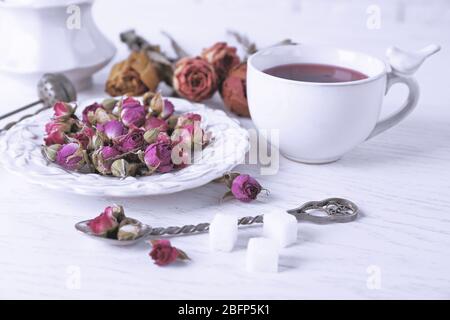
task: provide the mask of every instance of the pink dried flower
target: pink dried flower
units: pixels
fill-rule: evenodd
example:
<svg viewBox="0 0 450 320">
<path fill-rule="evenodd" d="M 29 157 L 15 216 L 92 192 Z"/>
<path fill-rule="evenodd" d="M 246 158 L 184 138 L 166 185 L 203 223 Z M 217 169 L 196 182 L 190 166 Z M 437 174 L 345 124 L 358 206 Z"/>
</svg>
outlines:
<svg viewBox="0 0 450 320">
<path fill-rule="evenodd" d="M 205 60 L 199 57 L 193 58 L 183 58 L 176 63 L 173 78 L 173 84 L 174 88 L 179 95 L 191 101 L 201 101 L 211 97 L 217 89 L 217 76 L 212 65 Z"/>
<path fill-rule="evenodd" d="M 156 265 L 160 266 L 164 266 L 172 263 L 178 259 L 185 260 L 190 258 L 183 251 L 177 248 L 172 246 L 169 240 L 163 239 L 161 240 L 155 240 L 151 241 L 152 249 L 149 255 L 154 261 Z"/>
<path fill-rule="evenodd" d="M 144 127 L 146 130 L 157 129 L 160 131 L 167 131 L 168 129 L 168 125 L 166 121 L 162 119 L 152 116 L 147 119 L 146 119 Z"/>
<path fill-rule="evenodd" d="M 160 141 L 150 145 L 146 148 L 144 156 L 144 160 L 147 166 L 151 170 L 156 171 L 164 173 L 172 171 L 173 167 L 172 158 L 172 146 L 169 142 Z"/>
<path fill-rule="evenodd" d="M 69 143 L 62 146 L 58 151 L 56 155 L 56 163 L 66 169 L 71 170 L 79 170 L 85 165 L 85 161 L 83 155 L 83 150 L 79 143 Z"/>
<path fill-rule="evenodd" d="M 104 236 L 114 238 L 120 223 L 125 217 L 124 212 L 122 206 L 116 205 L 112 205 L 114 206 L 109 206 L 104 209 L 103 213 L 88 222 L 88 226 L 95 235 Z"/>
<path fill-rule="evenodd" d="M 125 127 L 120 121 L 116 120 L 111 120 L 103 124 L 98 124 L 97 126 L 97 130 L 104 133 L 110 139 L 114 139 L 126 133 L 126 129 Z"/>
<path fill-rule="evenodd" d="M 235 198 L 243 202 L 249 202 L 257 198 L 258 194 L 262 191 L 262 187 L 257 180 L 247 174 L 241 174 L 233 179 L 231 187 L 231 191 Z"/>
<path fill-rule="evenodd" d="M 234 47 L 228 46 L 226 42 L 218 42 L 211 47 L 203 50 L 202 54 L 202 58 L 209 62 L 213 66 L 216 73 L 219 79 L 219 82 L 223 81 L 228 74 L 229 70 L 240 63 L 240 59 L 236 52 L 238 50 Z"/>
<path fill-rule="evenodd" d="M 140 129 L 133 129 L 135 130 L 130 130 L 127 134 L 119 137 L 115 140 L 115 145 L 119 151 L 123 152 L 127 152 L 141 148 L 142 148 L 145 142 L 144 137 L 144 131 Z"/>
</svg>

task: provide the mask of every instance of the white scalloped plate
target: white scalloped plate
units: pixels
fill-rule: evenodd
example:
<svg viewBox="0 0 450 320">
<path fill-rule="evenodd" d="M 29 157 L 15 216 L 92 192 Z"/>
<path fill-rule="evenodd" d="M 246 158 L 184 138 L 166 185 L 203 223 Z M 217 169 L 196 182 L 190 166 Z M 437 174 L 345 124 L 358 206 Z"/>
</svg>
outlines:
<svg viewBox="0 0 450 320">
<path fill-rule="evenodd" d="M 145 177 L 128 177 L 123 179 L 95 174 L 85 174 L 74 172 L 69 172 L 52 163 L 48 163 L 41 153 L 44 133 L 44 126 L 51 116 L 51 110 L 27 119 L 13 127 L 0 137 L 0 161 L 5 168 L 12 172 L 20 175 L 32 183 L 52 189 L 92 196 L 114 196 L 127 197 L 164 194 L 172 193 L 201 186 L 210 182 L 244 161 L 246 153 L 249 148 L 248 132 L 239 125 L 238 121 L 229 117 L 222 111 L 209 108 L 202 104 L 194 104 L 182 99 L 171 98 L 177 112 L 183 113 L 192 111 L 201 115 L 207 130 L 212 133 L 213 141 L 204 149 L 201 157 L 195 159 L 194 163 L 180 170 L 164 174 L 156 174 Z M 96 100 L 93 99 L 79 104 L 78 112 L 95 101 L 101 101 L 101 98 Z"/>
</svg>

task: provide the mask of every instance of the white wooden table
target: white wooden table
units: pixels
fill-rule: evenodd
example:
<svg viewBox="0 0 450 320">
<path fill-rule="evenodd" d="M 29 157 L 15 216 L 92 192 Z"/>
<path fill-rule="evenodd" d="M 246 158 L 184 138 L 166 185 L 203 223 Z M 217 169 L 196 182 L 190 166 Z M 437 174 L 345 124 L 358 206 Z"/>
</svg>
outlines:
<svg viewBox="0 0 450 320">
<path fill-rule="evenodd" d="M 307 5 L 296 7 L 295 1 L 281 1 L 279 7 L 262 6 L 258 9 L 245 9 L 251 13 L 246 19 L 236 8 L 217 0 L 215 8 L 211 2 L 187 1 L 181 12 L 202 12 L 209 27 L 198 31 L 202 24 L 196 20 L 183 27 L 189 17 L 179 12 L 173 19 L 163 15 L 171 4 L 155 6 L 151 22 L 146 18 L 145 10 L 134 8 L 133 19 L 118 18 L 125 5 L 99 1 L 95 13 L 99 25 L 116 43 L 120 50 L 116 60 L 126 56 L 126 49 L 116 40 L 118 32 L 132 26 L 156 42 L 164 42 L 158 31 L 163 28 L 172 33 L 192 52 L 224 37 L 224 29 L 233 27 L 247 32 L 263 46 L 289 36 L 301 42 L 317 42 L 354 48 L 382 56 L 385 48 L 393 43 L 413 49 L 434 41 L 443 44 L 443 51 L 424 65 L 417 75 L 422 91 L 422 96 L 416 111 L 400 125 L 353 150 L 338 162 L 326 165 L 303 165 L 281 158 L 278 175 L 260 176 L 258 166 L 239 166 L 239 170 L 254 175 L 271 192 L 270 196 L 250 204 L 229 201 L 219 205 L 218 200 L 225 191 L 222 185 L 211 184 L 192 190 L 166 196 L 130 199 L 116 199 L 85 197 L 50 191 L 28 184 L 0 167 L 0 298 L 32 298 L 197 299 L 214 299 L 391 298 L 450 298 L 450 93 L 448 77 L 450 62 L 448 34 L 449 25 L 399 24 L 387 21 L 380 30 L 368 30 L 362 20 L 316 21 L 309 14 L 300 20 L 302 10 L 313 10 Z M 335 225 L 316 225 L 304 222 L 299 225 L 299 242 L 281 251 L 280 272 L 276 274 L 250 274 L 245 271 L 245 250 L 248 239 L 261 234 L 261 227 L 251 227 L 240 232 L 237 248 L 231 253 L 209 253 L 207 234 L 172 238 L 172 243 L 187 252 L 193 260 L 189 263 L 160 268 L 154 265 L 148 255 L 150 247 L 145 243 L 129 248 L 111 247 L 83 236 L 75 231 L 73 223 L 96 216 L 106 206 L 114 202 L 124 205 L 127 214 L 155 226 L 164 226 L 209 221 L 218 211 L 250 215 L 291 208 L 306 201 L 333 196 L 345 197 L 357 203 L 362 210 L 360 219 L 352 223 Z M 30 101 L 34 95 L 17 91 L 2 84 L 0 103 L 2 112 Z M 81 98 L 101 96 L 108 69 L 95 76 L 95 86 L 89 91 L 81 93 Z M 392 91 L 386 102 L 386 113 L 398 105 L 404 92 L 399 88 Z M 270 33 L 257 26 L 268 14 L 284 23 L 272 24 Z M 216 96 L 210 103 L 215 107 L 222 107 Z M 224 18 L 223 11 L 233 15 L 234 20 Z M 251 122 L 245 119 L 242 124 L 251 128 Z M 343 16 L 349 11 L 337 8 Z"/>
</svg>

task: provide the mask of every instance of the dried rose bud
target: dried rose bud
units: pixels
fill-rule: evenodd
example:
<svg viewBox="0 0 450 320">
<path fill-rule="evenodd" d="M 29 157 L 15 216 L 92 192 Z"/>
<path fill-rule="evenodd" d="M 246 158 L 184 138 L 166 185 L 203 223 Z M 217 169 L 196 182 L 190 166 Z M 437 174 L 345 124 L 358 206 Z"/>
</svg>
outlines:
<svg viewBox="0 0 450 320">
<path fill-rule="evenodd" d="M 92 160 L 94 167 L 95 165 L 96 170 L 105 175 L 107 174 L 111 174 L 111 168 L 113 161 L 113 159 L 121 154 L 121 152 L 116 149 L 116 148 L 108 146 L 103 146 L 98 149 L 94 152 L 92 154 Z"/>
<path fill-rule="evenodd" d="M 144 130 L 138 129 L 133 129 L 135 130 L 130 130 L 127 134 L 119 137 L 114 141 L 114 145 L 116 146 L 118 150 L 124 153 L 127 152 L 142 148 L 145 142 L 144 137 Z"/>
<path fill-rule="evenodd" d="M 139 235 L 141 231 L 141 227 L 140 223 L 129 223 L 123 224 L 124 221 L 122 221 L 119 227 L 117 234 L 117 239 L 122 241 L 125 240 L 132 240 L 136 239 Z"/>
<path fill-rule="evenodd" d="M 169 100 L 165 99 L 164 100 L 163 108 L 161 112 L 158 116 L 159 117 L 165 120 L 169 118 L 174 112 L 175 109 L 174 106 Z"/>
<path fill-rule="evenodd" d="M 104 108 L 106 111 L 111 112 L 113 111 L 118 102 L 118 100 L 113 98 L 106 98 L 108 99 L 104 99 L 101 104 Z"/>
<path fill-rule="evenodd" d="M 100 108 L 101 109 L 103 109 L 103 106 L 97 103 L 95 103 L 86 107 L 85 108 L 82 113 L 82 121 L 87 124 L 92 125 L 96 122 L 95 117 L 96 110 Z"/>
<path fill-rule="evenodd" d="M 96 127 L 99 132 L 103 132 L 108 139 L 114 139 L 125 134 L 126 133 L 126 129 L 122 123 L 120 121 L 116 120 L 111 120 L 103 124 L 98 124 Z"/>
<path fill-rule="evenodd" d="M 231 192 L 235 198 L 243 202 L 249 202 L 257 198 L 258 194 L 262 191 L 262 187 L 257 180 L 247 174 L 241 174 L 233 179 L 231 186 Z"/>
<path fill-rule="evenodd" d="M 152 249 L 149 255 L 154 261 L 156 265 L 160 266 L 164 266 L 170 264 L 178 259 L 185 260 L 189 259 L 185 252 L 177 248 L 172 246 L 169 240 L 163 239 L 161 240 L 155 240 L 151 241 Z"/>
<path fill-rule="evenodd" d="M 92 125 L 97 124 L 103 124 L 115 119 L 115 116 L 110 113 L 102 107 L 95 110 L 94 117 L 92 124 Z"/>
<path fill-rule="evenodd" d="M 153 172 L 153 171 L 157 171 L 163 173 L 169 172 L 173 170 L 172 155 L 172 148 L 171 144 L 163 141 L 162 141 L 151 144 L 147 147 L 145 151 L 144 159 L 145 163 L 149 169 Z"/>
<path fill-rule="evenodd" d="M 121 116 L 122 123 L 126 126 L 130 127 L 134 126 L 135 127 L 139 127 L 143 125 L 145 120 L 145 116 L 146 114 L 144 106 L 140 104 L 140 102 L 132 98 L 128 98 L 123 101 L 122 105 Z"/>
<path fill-rule="evenodd" d="M 61 147 L 61 145 L 59 144 L 55 144 L 48 146 L 44 146 L 43 150 L 45 155 L 48 160 L 53 162 L 57 159 L 56 158 L 57 153 Z"/>
<path fill-rule="evenodd" d="M 216 73 L 220 83 L 224 80 L 228 73 L 232 68 L 240 63 L 240 59 L 235 51 L 237 51 L 235 47 L 228 46 L 226 42 L 218 42 L 211 47 L 203 50 L 201 57 L 207 61 L 213 66 Z"/>
<path fill-rule="evenodd" d="M 113 205 L 105 208 L 103 212 L 98 216 L 88 222 L 88 226 L 94 235 L 105 236 L 111 238 L 115 238 L 119 224 L 125 217 L 124 212 L 122 206 L 117 205 Z"/>
<path fill-rule="evenodd" d="M 160 132 L 157 137 L 157 140 L 156 141 L 158 142 L 171 143 L 171 140 L 168 134 L 166 133 L 168 132 Z"/>
<path fill-rule="evenodd" d="M 65 142 L 65 133 L 71 132 L 70 131 L 72 126 L 71 122 L 61 122 L 57 120 L 52 120 L 52 121 L 46 124 L 45 126 L 46 136 L 44 139 L 45 145 L 50 146 L 48 145 L 59 144 L 64 144 Z"/>
<path fill-rule="evenodd" d="M 201 101 L 211 97 L 217 89 L 217 76 L 212 65 L 205 60 L 199 57 L 193 58 L 183 58 L 176 63 L 173 78 L 173 84 L 174 88 L 179 95 L 191 101 Z"/>
<path fill-rule="evenodd" d="M 151 111 L 158 115 L 159 114 L 162 112 L 164 106 L 164 102 L 162 96 L 160 92 L 159 92 L 155 94 L 154 93 L 150 101 L 150 104 L 149 104 Z"/>
<path fill-rule="evenodd" d="M 62 146 L 58 151 L 56 157 L 56 163 L 66 169 L 74 171 L 82 168 L 86 164 L 85 159 L 81 145 L 77 143 L 73 142 L 74 143 L 69 143 Z"/>
<path fill-rule="evenodd" d="M 248 106 L 246 87 L 246 77 L 247 67 L 246 63 L 242 63 L 231 70 L 221 86 L 220 94 L 221 94 L 224 104 L 233 112 L 240 116 L 250 117 L 250 114 Z"/>
<path fill-rule="evenodd" d="M 154 129 L 147 130 L 144 134 L 144 139 L 148 144 L 152 144 L 152 143 L 156 142 L 158 136 L 160 132 L 161 131 L 157 128 L 152 128 Z"/>
<path fill-rule="evenodd" d="M 155 129 L 155 128 L 160 130 L 158 131 L 167 131 L 168 129 L 168 125 L 166 121 L 162 119 L 152 116 L 150 116 L 150 117 L 146 119 L 144 126 L 145 129 L 148 130 Z"/>
<path fill-rule="evenodd" d="M 61 118 L 68 117 L 72 116 L 75 110 L 75 109 L 71 104 L 63 102 L 56 102 L 53 107 L 54 112 L 54 116 L 57 118 Z"/>
<path fill-rule="evenodd" d="M 175 129 L 179 117 L 178 116 L 173 114 L 174 115 L 172 115 L 167 119 L 168 129 L 172 130 Z"/>
<path fill-rule="evenodd" d="M 118 159 L 113 162 L 111 166 L 111 172 L 113 176 L 123 178 L 130 176 L 134 176 L 136 173 L 137 166 L 135 164 L 131 164 L 126 161 L 126 160 L 122 159 Z"/>
<path fill-rule="evenodd" d="M 107 143 L 109 143 L 109 140 L 107 136 L 102 132 L 97 130 L 95 134 L 92 138 L 91 143 L 92 144 L 91 146 L 93 150 L 97 150 L 99 148 L 103 146 Z"/>
<path fill-rule="evenodd" d="M 88 149 L 88 147 L 92 145 L 92 140 L 95 134 L 95 133 L 94 129 L 88 126 L 84 126 L 79 132 L 75 133 L 70 136 L 72 139 L 70 140 L 76 140 L 76 142 L 80 143 L 83 149 Z"/>
</svg>

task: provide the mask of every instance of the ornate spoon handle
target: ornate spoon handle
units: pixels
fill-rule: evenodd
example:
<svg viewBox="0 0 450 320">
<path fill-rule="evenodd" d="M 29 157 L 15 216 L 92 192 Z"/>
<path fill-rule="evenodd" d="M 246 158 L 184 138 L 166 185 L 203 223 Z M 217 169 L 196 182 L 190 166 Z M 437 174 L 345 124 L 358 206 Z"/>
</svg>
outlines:
<svg viewBox="0 0 450 320">
<path fill-rule="evenodd" d="M 298 220 L 305 220 L 317 223 L 324 224 L 334 222 L 349 222 L 355 220 L 358 214 L 358 207 L 352 202 L 348 200 L 339 198 L 330 198 L 322 201 L 314 201 L 308 202 L 297 208 L 289 210 L 287 212 L 294 215 Z M 151 229 L 148 236 L 174 235 L 189 234 L 205 232 L 209 231 L 209 223 L 201 223 L 196 225 L 186 225 L 181 227 L 175 226 L 165 227 L 155 227 Z M 263 215 L 258 215 L 253 217 L 249 216 L 240 218 L 238 221 L 238 225 L 250 225 L 256 223 L 263 223 Z M 318 212 L 326 213 L 321 215 L 313 214 Z"/>
</svg>

